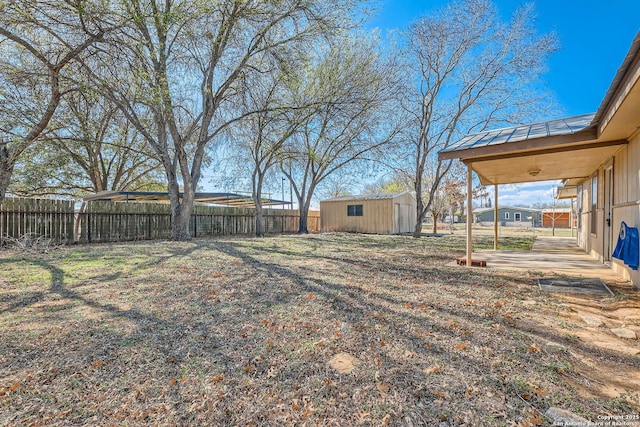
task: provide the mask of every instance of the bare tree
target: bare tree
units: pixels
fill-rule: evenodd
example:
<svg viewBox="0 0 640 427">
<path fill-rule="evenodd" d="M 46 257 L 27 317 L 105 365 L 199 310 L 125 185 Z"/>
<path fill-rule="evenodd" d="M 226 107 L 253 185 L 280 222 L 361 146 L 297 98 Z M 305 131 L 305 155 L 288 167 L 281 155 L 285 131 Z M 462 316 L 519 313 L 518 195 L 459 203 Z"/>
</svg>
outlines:
<svg viewBox="0 0 640 427">
<path fill-rule="evenodd" d="M 266 1 L 240 0 L 223 1 L 207 0 L 132 0 L 119 2 L 116 9 L 126 17 L 128 25 L 117 36 L 109 38 L 111 43 L 100 57 L 99 67 L 87 62 L 87 67 L 103 93 L 115 102 L 154 150 L 165 171 L 172 212 L 172 240 L 185 240 L 190 238 L 188 225 L 193 206 L 195 192 L 212 143 L 226 131 L 229 125 L 243 118 L 233 114 L 242 83 L 248 73 L 260 72 L 275 61 L 286 61 L 286 47 L 291 43 L 311 42 L 315 37 L 347 24 L 357 0 L 333 0 L 327 1 L 303 0 Z M 151 121 L 145 121 L 145 117 L 152 117 Z"/>
<path fill-rule="evenodd" d="M 27 0 L 17 0 L 0 4 L 0 203 L 4 197 L 19 155 L 45 133 L 64 95 L 72 90 L 64 76 L 81 55 L 85 55 L 92 45 L 101 40 L 111 26 L 101 18 L 103 11 L 100 5 L 89 5 L 84 2 L 66 1 L 55 2 Z"/>
<path fill-rule="evenodd" d="M 78 91 L 68 96 L 62 101 L 59 113 L 55 119 L 55 129 L 27 149 L 18 163 L 10 189 L 14 194 L 35 195 L 57 194 L 75 196 L 109 190 L 160 190 L 167 187 L 159 173 L 160 163 L 151 156 L 146 142 L 130 124 L 115 105 L 85 87 L 82 92 Z"/>
<path fill-rule="evenodd" d="M 266 177 L 273 167 L 277 166 L 282 157 L 283 144 L 296 132 L 303 120 L 303 116 L 309 110 L 295 105 L 289 85 L 291 76 L 295 71 L 289 62 L 284 69 L 277 67 L 269 72 L 254 75 L 252 79 L 247 79 L 244 92 L 243 110 L 241 114 L 246 116 L 235 129 L 234 139 L 244 155 L 240 156 L 251 175 L 252 193 L 256 213 L 255 218 L 255 236 L 263 236 L 262 222 L 263 218 L 262 195 Z"/>
<path fill-rule="evenodd" d="M 374 42 L 370 40 L 344 38 L 312 61 L 305 74 L 301 76 L 300 97 L 309 99 L 302 104 L 309 105 L 311 110 L 297 132 L 285 143 L 281 165 L 282 171 L 292 184 L 300 209 L 299 233 L 308 233 L 307 218 L 312 199 L 319 184 L 336 171 L 365 159 L 389 144 L 397 135 L 399 127 L 392 119 L 392 102 L 397 89 L 395 79 L 396 73 L 395 64 L 381 57 Z"/>
<path fill-rule="evenodd" d="M 408 157 L 413 165 L 413 182 L 417 200 L 417 220 L 414 231 L 415 238 L 420 236 L 423 219 L 430 208 L 443 179 L 450 171 L 452 161 L 436 161 L 434 169 L 429 171 L 428 165 L 441 149 L 448 147 L 465 134 L 482 131 L 491 126 L 519 123 L 545 110 L 541 105 L 548 97 L 536 92 L 536 82 L 550 53 L 557 49 L 554 35 L 537 35 L 532 27 L 533 17 L 533 6 L 526 6 L 517 11 L 509 23 L 500 22 L 495 8 L 489 0 L 462 0 L 453 3 L 431 16 L 422 18 L 415 22 L 408 31 L 409 42 L 406 50 L 418 79 L 417 90 L 405 100 L 407 111 L 413 116 Z"/>
</svg>

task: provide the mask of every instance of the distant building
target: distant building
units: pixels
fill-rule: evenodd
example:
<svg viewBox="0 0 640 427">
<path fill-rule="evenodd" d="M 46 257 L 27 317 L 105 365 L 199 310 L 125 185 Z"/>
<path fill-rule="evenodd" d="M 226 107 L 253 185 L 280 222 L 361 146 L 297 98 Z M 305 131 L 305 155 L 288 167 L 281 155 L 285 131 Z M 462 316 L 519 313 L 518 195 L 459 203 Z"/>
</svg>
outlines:
<svg viewBox="0 0 640 427">
<path fill-rule="evenodd" d="M 541 211 L 537 209 L 503 206 L 498 208 L 498 216 L 500 225 L 510 227 L 518 227 L 522 226 L 527 227 L 540 227 L 541 223 Z M 494 208 L 478 208 L 473 211 L 474 219 L 475 223 L 487 226 L 490 226 L 494 224 Z"/>
<path fill-rule="evenodd" d="M 542 209 L 542 227 L 545 228 L 570 228 L 570 221 L 572 218 L 574 223 L 573 228 L 577 228 L 577 220 L 575 215 L 571 215 L 571 208 L 551 208 L 547 209 Z"/>
<path fill-rule="evenodd" d="M 412 193 L 407 192 L 392 194 L 366 195 L 341 197 L 324 200 L 320 202 L 321 231 L 340 231 L 378 234 L 393 234 L 408 233 L 413 231 L 416 223 L 416 200 Z"/>
</svg>

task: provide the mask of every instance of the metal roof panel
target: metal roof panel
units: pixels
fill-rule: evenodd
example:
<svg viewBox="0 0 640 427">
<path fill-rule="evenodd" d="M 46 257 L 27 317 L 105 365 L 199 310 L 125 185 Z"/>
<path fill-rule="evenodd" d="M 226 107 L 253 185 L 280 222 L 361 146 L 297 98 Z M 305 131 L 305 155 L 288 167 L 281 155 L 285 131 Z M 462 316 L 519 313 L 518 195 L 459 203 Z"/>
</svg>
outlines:
<svg viewBox="0 0 640 427">
<path fill-rule="evenodd" d="M 493 130 L 466 136 L 440 152 L 446 152 L 457 151 L 485 146 L 490 146 L 539 138 L 573 134 L 589 127 L 595 114 L 591 113 L 572 117 L 554 120 L 546 122 Z"/>
</svg>

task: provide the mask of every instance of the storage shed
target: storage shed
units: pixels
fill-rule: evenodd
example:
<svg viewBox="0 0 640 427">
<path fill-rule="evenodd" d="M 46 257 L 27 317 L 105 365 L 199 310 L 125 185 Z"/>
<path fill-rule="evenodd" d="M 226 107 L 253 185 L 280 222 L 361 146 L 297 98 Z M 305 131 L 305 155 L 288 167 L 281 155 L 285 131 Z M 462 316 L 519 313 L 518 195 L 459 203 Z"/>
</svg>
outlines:
<svg viewBox="0 0 640 427">
<path fill-rule="evenodd" d="M 407 192 L 392 194 L 366 195 L 341 197 L 329 199 L 320 202 L 321 231 L 339 231 L 378 234 L 395 234 L 412 232 L 416 222 L 416 200 L 412 193 Z"/>
</svg>

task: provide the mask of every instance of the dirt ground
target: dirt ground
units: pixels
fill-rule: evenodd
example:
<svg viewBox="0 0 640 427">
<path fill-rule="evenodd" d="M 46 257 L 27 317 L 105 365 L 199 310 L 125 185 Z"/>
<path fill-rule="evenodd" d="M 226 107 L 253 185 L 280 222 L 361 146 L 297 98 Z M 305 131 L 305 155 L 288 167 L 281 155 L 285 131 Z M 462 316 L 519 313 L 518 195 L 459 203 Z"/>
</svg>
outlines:
<svg viewBox="0 0 640 427">
<path fill-rule="evenodd" d="M 545 413 L 549 407 L 562 408 L 593 422 L 610 417 L 635 417 L 640 411 L 640 346 L 637 339 L 617 337 L 611 329 L 640 333 L 640 292 L 628 283 L 609 283 L 615 297 L 552 294 L 538 290 L 536 273 L 459 268 L 446 265 L 463 254 L 464 238 L 456 235 L 415 239 L 406 236 L 317 235 L 158 242 L 63 247 L 43 254 L 0 250 L 0 425 L 161 425 L 454 426 L 518 426 L 553 425 Z M 500 247 L 522 246 L 521 238 L 505 238 Z M 477 247 L 493 245 L 480 239 Z"/>
</svg>

